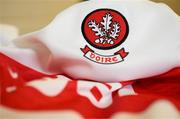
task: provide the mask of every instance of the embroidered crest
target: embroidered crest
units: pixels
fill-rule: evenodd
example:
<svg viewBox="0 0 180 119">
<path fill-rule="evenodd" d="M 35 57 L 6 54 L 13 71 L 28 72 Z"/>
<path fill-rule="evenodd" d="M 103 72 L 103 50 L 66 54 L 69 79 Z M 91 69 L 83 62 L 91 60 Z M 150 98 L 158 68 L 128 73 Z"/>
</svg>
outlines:
<svg viewBox="0 0 180 119">
<path fill-rule="evenodd" d="M 82 24 L 82 32 L 85 39 L 90 45 L 96 49 L 101 50 L 110 50 L 115 48 L 122 44 L 128 36 L 129 30 L 128 24 L 124 16 L 120 13 L 114 10 L 110 9 L 99 9 L 92 12 L 86 16 Z M 83 52 L 85 57 L 95 62 L 103 64 L 111 64 L 121 62 L 126 57 L 128 53 L 127 52 L 126 53 L 124 48 L 122 48 L 118 51 L 114 53 L 111 54 L 113 55 L 108 55 L 100 54 L 89 48 L 87 44 L 84 48 L 81 48 L 82 52 Z"/>
</svg>

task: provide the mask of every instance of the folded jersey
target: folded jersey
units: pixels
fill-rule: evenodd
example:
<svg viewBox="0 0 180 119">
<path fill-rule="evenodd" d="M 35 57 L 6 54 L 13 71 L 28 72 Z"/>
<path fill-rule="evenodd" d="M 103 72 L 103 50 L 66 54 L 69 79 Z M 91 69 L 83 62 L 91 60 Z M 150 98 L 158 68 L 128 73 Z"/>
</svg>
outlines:
<svg viewBox="0 0 180 119">
<path fill-rule="evenodd" d="M 180 66 L 180 19 L 170 8 L 163 4 L 155 3 L 146 0 L 142 1 L 134 0 L 105 0 L 101 1 L 95 0 L 88 1 L 77 4 L 65 10 L 56 16 L 56 18 L 48 25 L 44 28 L 40 30 L 20 37 L 14 40 L 8 45 L 0 47 L 0 52 L 22 64 L 35 70 L 49 75 L 60 74 L 64 74 L 75 79 L 85 79 L 106 82 L 119 82 L 140 79 L 162 74 L 172 69 Z"/>
</svg>

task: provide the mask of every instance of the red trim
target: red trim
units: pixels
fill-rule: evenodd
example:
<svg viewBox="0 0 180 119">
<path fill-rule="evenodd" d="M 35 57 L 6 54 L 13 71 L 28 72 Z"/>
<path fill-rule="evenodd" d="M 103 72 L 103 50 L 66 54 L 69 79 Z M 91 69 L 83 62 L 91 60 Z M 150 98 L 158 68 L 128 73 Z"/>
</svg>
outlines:
<svg viewBox="0 0 180 119">
<path fill-rule="evenodd" d="M 68 82 L 67 86 L 65 88 L 61 93 L 54 97 L 50 97 L 46 96 L 41 93 L 36 89 L 25 85 L 27 81 L 40 79 L 43 77 L 53 77 L 55 76 L 50 76 L 36 71 L 29 68 L 15 61 L 0 53 L 0 80 L 1 88 L 0 92 L 1 100 L 0 104 L 9 107 L 17 109 L 37 111 L 38 110 L 74 110 L 80 113 L 83 117 L 88 118 L 108 118 L 112 115 L 117 112 L 134 112 L 134 113 L 143 111 L 150 105 L 155 101 L 160 99 L 167 100 L 174 104 L 180 112 L 180 86 L 179 88 L 180 80 L 179 81 L 180 73 L 180 67 L 172 70 L 164 74 L 157 76 L 138 80 L 134 82 L 126 82 L 122 83 L 124 87 L 127 84 L 132 83 L 132 86 L 138 95 L 119 96 L 118 91 L 114 91 L 112 96 L 113 100 L 112 104 L 108 107 L 103 109 L 98 108 L 91 103 L 86 97 L 80 96 L 77 92 L 77 81 L 73 80 Z M 10 67 L 19 74 L 19 78 L 15 80 L 10 76 L 7 68 Z M 9 86 L 16 86 L 19 88 L 13 92 L 6 92 L 6 88 Z M 100 99 L 100 95 L 98 95 L 97 98 Z"/>
<path fill-rule="evenodd" d="M 85 54 L 90 51 L 95 52 L 93 51 L 86 45 L 84 48 L 80 48 L 83 53 Z"/>
<path fill-rule="evenodd" d="M 125 49 L 123 48 L 121 49 L 115 53 L 115 55 L 119 54 L 123 60 L 129 53 L 130 52 L 125 52 Z"/>
</svg>

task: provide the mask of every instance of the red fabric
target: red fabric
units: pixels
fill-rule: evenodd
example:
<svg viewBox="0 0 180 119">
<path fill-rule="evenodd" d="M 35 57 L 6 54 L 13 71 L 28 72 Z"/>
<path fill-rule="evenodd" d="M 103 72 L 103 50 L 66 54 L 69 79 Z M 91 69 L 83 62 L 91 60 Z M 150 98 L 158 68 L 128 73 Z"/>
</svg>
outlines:
<svg viewBox="0 0 180 119">
<path fill-rule="evenodd" d="M 46 110 L 74 110 L 80 113 L 85 118 L 107 118 L 116 112 L 139 112 L 144 110 L 153 102 L 159 99 L 165 99 L 170 101 L 176 106 L 179 111 L 180 109 L 180 68 L 176 68 L 164 74 L 157 76 L 139 80 L 126 82 L 122 82 L 123 86 L 132 84 L 133 88 L 137 95 L 121 96 L 118 95 L 118 90 L 114 91 L 112 96 L 113 100 L 112 104 L 106 108 L 102 109 L 95 106 L 85 97 L 78 94 L 76 90 L 78 81 L 76 80 L 69 81 L 64 90 L 58 95 L 54 97 L 49 97 L 44 95 L 36 89 L 25 85 L 28 81 L 35 80 L 40 80 L 44 77 L 48 77 L 55 78 L 55 75 L 48 75 L 38 72 L 27 67 L 0 53 L 0 80 L 1 88 L 0 92 L 1 98 L 1 105 L 22 110 L 31 110 L 35 111 Z M 97 99 L 98 101 L 101 97 L 101 94 L 97 88 L 93 87 L 92 91 Z M 8 68 L 9 68 L 20 75 L 17 79 L 13 79 L 9 73 Z M 10 86 L 16 86 L 17 90 L 13 92 L 9 93 L 5 89 Z M 105 85 L 110 89 L 112 88 L 105 83 Z"/>
</svg>

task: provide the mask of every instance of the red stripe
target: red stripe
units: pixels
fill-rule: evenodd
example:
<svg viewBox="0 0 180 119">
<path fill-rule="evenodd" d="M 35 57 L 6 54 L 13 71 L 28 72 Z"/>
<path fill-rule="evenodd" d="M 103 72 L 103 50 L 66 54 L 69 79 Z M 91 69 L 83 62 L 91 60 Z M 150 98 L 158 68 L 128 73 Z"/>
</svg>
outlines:
<svg viewBox="0 0 180 119">
<path fill-rule="evenodd" d="M 180 111 L 180 90 L 179 86 L 180 82 L 180 68 L 174 69 L 164 74 L 157 76 L 149 78 L 138 80 L 132 84 L 135 91 L 139 95 L 124 96 L 122 97 L 118 95 L 117 91 L 113 93 L 113 102 L 108 108 L 102 109 L 96 107 L 85 97 L 81 96 L 76 92 L 77 88 L 77 81 L 73 80 L 68 83 L 63 92 L 58 95 L 54 97 L 50 97 L 46 96 L 41 93 L 36 89 L 31 87 L 25 86 L 25 84 L 27 81 L 39 79 L 43 77 L 55 77 L 53 76 L 49 76 L 33 70 L 18 63 L 4 55 L 0 53 L 0 77 L 1 89 L 0 93 L 1 97 L 1 104 L 8 107 L 25 110 L 64 110 L 68 109 L 71 110 L 75 110 L 82 114 L 86 118 L 108 118 L 113 114 L 117 112 L 139 112 L 144 110 L 153 102 L 159 99 L 165 99 L 171 101 Z M 6 67 L 10 67 L 19 74 L 20 77 L 16 80 L 12 79 Z M 9 93 L 4 90 L 9 86 L 15 86 L 19 87 L 16 91 Z M 101 96 L 98 93 L 97 99 L 100 99 Z M 130 82 L 124 82 L 123 85 L 128 84 Z"/>
</svg>

